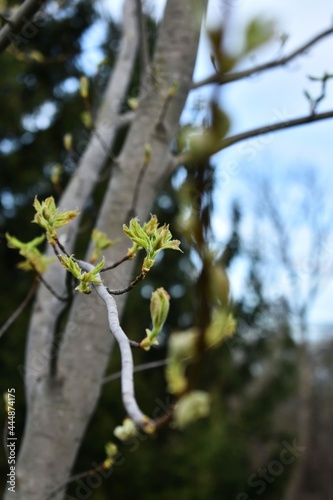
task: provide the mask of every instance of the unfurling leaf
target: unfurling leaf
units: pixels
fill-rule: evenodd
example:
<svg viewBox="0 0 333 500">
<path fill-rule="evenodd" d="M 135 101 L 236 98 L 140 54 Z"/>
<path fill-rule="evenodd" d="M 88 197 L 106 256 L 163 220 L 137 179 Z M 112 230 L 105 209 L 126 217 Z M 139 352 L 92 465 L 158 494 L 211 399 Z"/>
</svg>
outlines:
<svg viewBox="0 0 333 500">
<path fill-rule="evenodd" d="M 170 295 L 163 288 L 159 288 L 151 294 L 150 311 L 152 320 L 153 328 L 152 330 L 146 329 L 147 336 L 140 344 L 145 350 L 149 350 L 151 346 L 158 343 L 156 339 L 157 336 L 161 331 L 166 320 L 169 310 Z"/>
<path fill-rule="evenodd" d="M 168 344 L 168 364 L 166 368 L 165 374 L 167 382 L 168 390 L 171 394 L 180 395 L 187 389 L 187 379 L 185 374 L 186 366 L 195 359 L 196 355 L 197 341 L 199 333 L 199 330 L 195 328 L 191 328 L 191 329 L 181 332 L 172 333 L 169 337 Z"/>
<path fill-rule="evenodd" d="M 134 111 L 137 109 L 139 103 L 139 99 L 137 98 L 129 98 L 127 101 L 129 108 Z"/>
<path fill-rule="evenodd" d="M 99 274 L 105 263 L 104 257 L 101 262 L 97 265 L 89 272 L 83 272 L 78 263 L 74 260 L 73 256 L 68 257 L 60 254 L 61 263 L 76 279 L 80 281 L 79 285 L 74 289 L 82 293 L 87 294 L 91 293 L 91 288 L 90 284 L 102 284 Z"/>
<path fill-rule="evenodd" d="M 209 394 L 203 391 L 192 391 L 180 398 L 177 402 L 174 409 L 174 422 L 178 428 L 182 429 L 199 419 L 208 416 L 210 412 L 210 398 Z"/>
<path fill-rule="evenodd" d="M 123 225 L 124 233 L 133 241 L 134 245 L 128 251 L 128 255 L 135 255 L 140 248 L 141 247 L 146 250 L 146 256 L 142 268 L 142 272 L 146 273 L 150 270 L 154 263 L 157 255 L 161 250 L 168 249 L 172 249 L 181 251 L 179 247 L 180 241 L 176 240 L 172 240 L 172 236 L 168 225 L 159 226 L 156 216 L 152 215 L 150 220 L 141 227 L 138 218 L 131 219 L 129 226 Z"/>
<path fill-rule="evenodd" d="M 56 229 L 57 229 L 65 225 L 75 218 L 79 213 L 77 210 L 58 213 L 58 209 L 55 204 L 54 198 L 50 197 L 46 199 L 40 203 L 36 195 L 33 205 L 36 211 L 36 213 L 32 222 L 36 223 L 42 227 L 46 232 L 46 236 L 49 242 L 53 243 L 56 236 Z"/>
<path fill-rule="evenodd" d="M 248 25 L 246 31 L 245 52 L 249 52 L 271 40 L 274 34 L 275 26 L 274 22 L 257 17 L 252 20 Z"/>
<path fill-rule="evenodd" d="M 207 328 L 205 334 L 205 342 L 208 348 L 212 348 L 216 347 L 221 344 L 222 341 L 230 337 L 235 333 L 236 329 L 236 321 L 231 313 L 223 309 L 217 310 L 213 313 L 213 318 L 211 322 Z"/>
<path fill-rule="evenodd" d="M 24 261 L 19 263 L 17 266 L 19 268 L 26 271 L 34 270 L 40 274 L 44 273 L 48 268 L 50 264 L 55 260 L 55 258 L 47 257 L 40 252 L 37 247 L 44 241 L 45 237 L 44 235 L 37 237 L 30 241 L 26 243 L 22 242 L 13 236 L 11 236 L 7 233 L 6 235 L 8 247 L 19 250 L 20 255 L 22 255 L 25 259 Z"/>
<path fill-rule="evenodd" d="M 76 279 L 81 280 L 82 270 L 79 265 L 73 258 L 73 256 L 68 257 L 64 255 L 60 255 L 59 258 L 60 256 L 61 263 L 65 269 L 71 273 Z"/>
</svg>

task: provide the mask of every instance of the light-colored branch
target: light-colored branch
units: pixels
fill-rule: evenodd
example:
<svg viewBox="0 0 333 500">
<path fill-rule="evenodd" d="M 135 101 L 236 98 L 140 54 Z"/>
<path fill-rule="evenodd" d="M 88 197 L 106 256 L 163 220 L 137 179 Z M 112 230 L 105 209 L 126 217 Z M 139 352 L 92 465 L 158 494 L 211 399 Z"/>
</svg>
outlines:
<svg viewBox="0 0 333 500">
<path fill-rule="evenodd" d="M 124 5 L 124 16 L 123 35 L 121 48 L 105 92 L 101 107 L 96 117 L 95 131 L 82 143 L 85 147 L 78 166 L 60 200 L 59 209 L 64 210 L 78 209 L 83 214 L 85 205 L 99 180 L 100 172 L 109 158 L 109 154 L 119 126 L 124 118 L 120 118 L 119 112 L 131 78 L 138 47 L 139 39 L 135 7 L 131 1 L 127 0 Z M 26 380 L 28 394 L 31 395 L 37 379 L 48 374 L 48 369 L 46 365 L 36 370 L 33 359 L 37 352 L 51 352 L 54 332 L 58 319 L 64 308 L 63 304 L 50 294 L 38 291 L 36 307 L 41 313 L 32 317 L 29 334 L 29 343 L 30 347 L 27 351 L 27 365 L 28 373 Z M 44 277 L 61 296 L 66 293 L 66 271 L 53 264 Z M 65 246 L 68 253 L 72 253 L 79 229 L 80 215 L 69 226 L 59 229 L 59 240 Z M 49 335 L 41 335 L 40 330 L 47 331 Z M 127 115 L 125 122 L 134 115 Z M 48 313 L 52 309 L 52 316 Z M 81 151 L 82 141 L 79 145 Z"/>
<path fill-rule="evenodd" d="M 135 399 L 133 375 L 133 359 L 129 340 L 128 338 L 120 326 L 118 312 L 116 303 L 113 297 L 108 293 L 107 289 L 104 285 L 94 284 L 94 288 L 105 304 L 107 309 L 109 327 L 119 346 L 121 355 L 122 371 L 121 375 L 122 395 L 123 403 L 128 415 L 139 427 L 144 428 L 147 424 L 152 423 L 143 413 L 140 409 Z M 94 266 L 84 261 L 78 260 L 78 263 L 82 269 L 89 272 L 94 268 Z M 96 277 L 101 280 L 99 273 Z"/>
<path fill-rule="evenodd" d="M 246 70 L 227 74 L 222 74 L 216 73 L 202 80 L 193 83 L 192 89 L 196 89 L 209 84 L 225 84 L 246 78 L 258 73 L 261 73 L 268 70 L 285 65 L 286 64 L 300 55 L 304 53 L 322 39 L 333 34 L 333 29 L 332 27 L 320 33 L 298 48 L 286 56 L 253 67 Z"/>
<path fill-rule="evenodd" d="M 228 137 L 216 142 L 216 143 L 209 153 L 209 157 L 224 149 L 244 140 L 259 136 L 268 134 L 277 131 L 294 127 L 319 121 L 333 118 L 333 110 L 316 114 L 307 115 L 303 117 L 297 118 L 276 123 L 269 125 L 267 125 L 253 129 Z M 173 170 L 180 166 L 196 161 L 196 158 L 189 151 L 175 157 L 173 161 Z"/>
</svg>

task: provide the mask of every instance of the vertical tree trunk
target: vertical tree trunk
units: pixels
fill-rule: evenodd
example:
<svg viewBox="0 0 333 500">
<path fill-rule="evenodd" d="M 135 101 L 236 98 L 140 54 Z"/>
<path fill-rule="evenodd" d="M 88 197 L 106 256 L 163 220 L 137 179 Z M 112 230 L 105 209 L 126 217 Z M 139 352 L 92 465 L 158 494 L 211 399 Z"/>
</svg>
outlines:
<svg viewBox="0 0 333 500">
<path fill-rule="evenodd" d="M 50 376 L 50 355 L 57 319 L 62 310 L 57 300 L 44 290 L 39 293 L 31 321 L 26 356 L 26 381 L 28 410 L 24 434 L 17 465 L 17 490 L 15 494 L 5 493 L 5 499 L 44 500 L 51 491 L 68 478 L 88 423 L 98 401 L 102 380 L 109 358 L 113 342 L 107 326 L 106 312 L 94 293 L 89 296 L 77 296 L 71 308 L 61 344 L 58 350 L 58 370 L 55 378 Z M 128 222 L 129 209 L 132 205 L 133 197 L 144 156 L 145 145 L 149 144 L 152 150 L 152 156 L 143 180 L 135 213 L 143 219 L 148 215 L 154 200 L 170 169 L 170 146 L 177 129 L 179 118 L 191 86 L 192 76 L 196 56 L 200 27 L 196 22 L 197 15 L 202 16 L 203 1 L 199 13 L 194 11 L 199 5 L 188 0 L 168 0 L 159 32 L 154 59 L 147 75 L 138 108 L 117 165 L 112 175 L 96 226 L 118 240 L 119 244 L 111 252 L 105 252 L 105 257 L 110 261 L 122 257 L 127 251 L 128 243 L 121 230 L 123 222 Z M 86 177 L 98 171 L 104 161 L 100 142 L 95 139 L 88 146 L 78 170 L 82 175 L 79 183 L 93 187 L 94 181 Z M 132 36 L 135 44 L 136 29 L 133 25 L 133 6 L 136 2 L 126 0 L 124 21 L 125 37 Z M 105 278 L 105 283 L 113 288 L 128 280 L 132 267 L 132 263 L 127 263 L 125 268 Z M 55 266 L 48 277 L 53 286 L 63 288 L 63 275 Z M 169 88 L 175 83 L 180 86 L 176 94 L 166 105 Z M 77 205 L 68 194 L 63 195 L 68 203 L 65 208 L 69 209 Z M 71 194 L 76 202 L 80 196 L 77 184 L 76 191 L 70 184 Z M 130 50 L 128 56 L 130 60 L 123 60 L 133 67 L 135 50 Z M 72 243 L 71 233 L 66 233 L 67 243 L 71 249 Z M 84 170 L 82 166 L 89 155 L 89 169 Z M 109 106 L 114 105 L 113 95 L 107 95 Z M 117 85 L 124 85 L 128 86 L 128 78 Z M 121 310 L 125 301 L 121 300 L 117 302 Z M 55 498 L 63 498 L 64 493 L 60 492 Z M 108 139 L 110 148 L 113 142 L 111 135 Z M 107 107 L 104 103 L 103 113 L 107 113 Z M 115 84 L 114 91 L 120 90 Z"/>
</svg>

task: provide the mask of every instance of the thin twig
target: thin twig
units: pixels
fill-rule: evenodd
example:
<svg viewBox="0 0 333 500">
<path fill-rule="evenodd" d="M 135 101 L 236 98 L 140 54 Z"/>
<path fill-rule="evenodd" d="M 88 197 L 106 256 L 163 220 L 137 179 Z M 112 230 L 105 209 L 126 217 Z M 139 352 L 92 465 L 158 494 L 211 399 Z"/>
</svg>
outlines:
<svg viewBox="0 0 333 500">
<path fill-rule="evenodd" d="M 244 140 L 258 136 L 265 135 L 272 132 L 289 128 L 322 120 L 333 118 L 333 111 L 328 111 L 322 113 L 309 115 L 302 117 L 284 121 L 273 124 L 260 127 L 253 129 L 228 137 L 217 142 L 209 153 L 209 156 L 213 155 L 226 148 Z M 186 153 L 176 156 L 173 162 L 173 170 L 181 165 L 187 164 L 196 160 L 190 152 L 186 152 Z"/>
<path fill-rule="evenodd" d="M 112 290 L 106 287 L 107 292 L 112 295 L 120 295 L 128 292 L 134 288 L 146 275 L 146 273 L 142 272 L 141 273 L 141 274 L 136 277 L 128 286 L 122 289 L 118 289 Z"/>
<path fill-rule="evenodd" d="M 141 70 L 141 83 L 145 76 L 148 67 L 150 62 L 149 51 L 148 39 L 147 35 L 146 18 L 142 6 L 142 0 L 136 0 L 137 8 L 137 13 L 139 26 L 140 38 L 140 48 Z"/>
<path fill-rule="evenodd" d="M 330 28 L 320 33 L 292 52 L 288 55 L 275 60 L 270 61 L 266 63 L 258 65 L 247 70 L 226 74 L 215 74 L 192 84 L 192 89 L 196 89 L 205 85 L 212 84 L 224 84 L 239 80 L 270 69 L 284 65 L 303 53 L 322 39 L 332 34 L 333 34 L 333 28 Z"/>
<path fill-rule="evenodd" d="M 56 244 L 63 253 L 68 257 L 70 257 L 70 256 L 67 252 L 65 248 L 60 242 L 58 238 L 56 236 L 55 240 Z M 57 256 L 59 256 L 59 254 L 58 254 L 52 244 L 53 249 L 54 249 Z"/>
<path fill-rule="evenodd" d="M 140 190 L 146 171 L 149 164 L 148 162 L 144 161 L 140 168 L 139 174 L 135 185 L 133 194 L 132 203 L 130 208 L 127 214 L 127 219 L 130 219 L 136 216 L 136 209 L 139 197 Z"/>
<path fill-rule="evenodd" d="M 76 481 L 85 477 L 96 474 L 100 471 L 104 469 L 103 463 L 95 468 L 77 474 L 70 477 L 64 482 L 53 490 L 46 498 L 46 500 L 50 500 L 56 496 L 63 488 L 74 481 Z"/>
<path fill-rule="evenodd" d="M 66 302 L 69 300 L 69 297 L 63 297 L 58 294 L 45 279 L 41 274 L 36 271 L 38 278 L 49 291 L 52 295 L 54 295 L 57 299 L 61 301 Z"/>
<path fill-rule="evenodd" d="M 100 272 L 104 272 L 110 270 L 111 270 L 117 267 L 124 262 L 131 259 L 132 258 L 128 255 L 125 256 L 111 265 L 103 268 Z"/>
<path fill-rule="evenodd" d="M 94 284 L 93 286 L 97 293 L 105 303 L 107 307 L 109 327 L 111 332 L 117 341 L 120 349 L 122 366 L 121 380 L 122 394 L 122 398 L 124 406 L 128 415 L 136 425 L 143 429 L 147 426 L 152 426 L 155 424 L 140 410 L 135 397 L 133 375 L 133 360 L 130 343 L 128 338 L 120 326 L 118 312 L 115 300 L 108 292 L 105 286 L 101 284 Z M 79 260 L 78 262 L 82 269 L 89 272 L 95 267 L 84 261 Z M 97 279 L 100 279 L 100 275 L 97 273 Z"/>
<path fill-rule="evenodd" d="M 141 364 L 134 367 L 133 371 L 134 373 L 148 370 L 164 366 L 168 363 L 168 359 L 163 359 L 165 360 L 160 360 Z M 116 380 L 120 378 L 122 372 L 120 371 L 119 371 L 105 377 L 102 381 L 102 385 L 103 384 Z"/>
<path fill-rule="evenodd" d="M 38 282 L 34 281 L 33 285 L 32 285 L 23 301 L 10 317 L 7 320 L 4 324 L 0 329 L 0 339 L 2 336 L 9 328 L 20 315 L 28 304 L 34 295 L 36 291 L 38 286 Z"/>
</svg>

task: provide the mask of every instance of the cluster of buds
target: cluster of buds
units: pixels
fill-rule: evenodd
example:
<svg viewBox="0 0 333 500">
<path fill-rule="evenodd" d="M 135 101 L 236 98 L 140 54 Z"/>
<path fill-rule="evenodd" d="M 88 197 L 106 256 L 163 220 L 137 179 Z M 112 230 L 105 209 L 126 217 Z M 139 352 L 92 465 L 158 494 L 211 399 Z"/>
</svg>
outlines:
<svg viewBox="0 0 333 500">
<path fill-rule="evenodd" d="M 179 247 L 181 241 L 177 240 L 172 240 L 172 235 L 167 224 L 159 227 L 159 224 L 156 216 L 152 215 L 149 221 L 141 227 L 138 218 L 135 218 L 130 221 L 129 226 L 123 225 L 124 233 L 131 239 L 133 243 L 132 247 L 128 251 L 128 256 L 133 257 L 142 248 L 147 252 L 142 267 L 142 271 L 145 275 L 151 269 L 159 252 L 165 249 L 172 249 L 181 251 Z"/>
<path fill-rule="evenodd" d="M 36 211 L 33 222 L 36 223 L 44 229 L 46 234 L 47 240 L 52 244 L 54 243 L 57 237 L 56 230 L 72 221 L 78 214 L 77 210 L 58 213 L 58 209 L 55 204 L 54 198 L 50 197 L 40 203 L 36 196 L 33 205 Z"/>
</svg>

